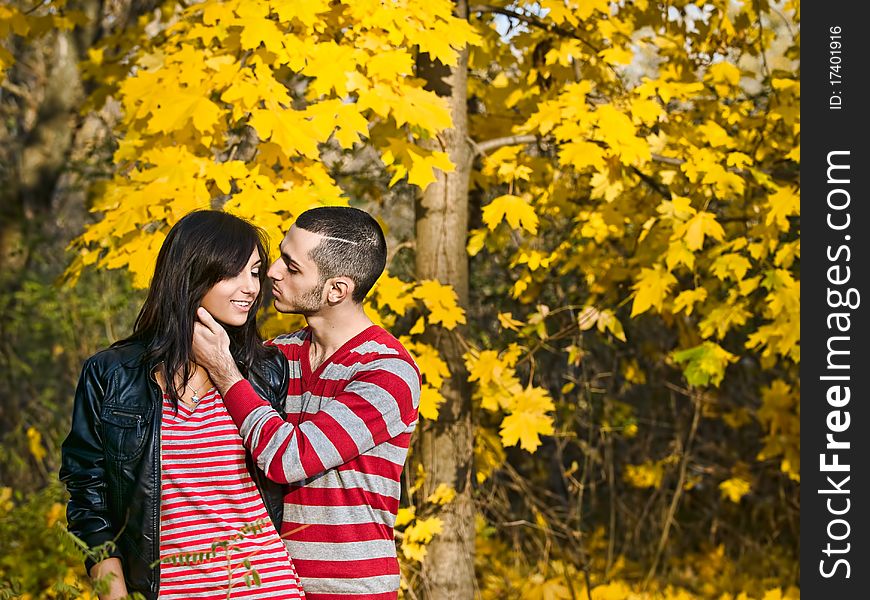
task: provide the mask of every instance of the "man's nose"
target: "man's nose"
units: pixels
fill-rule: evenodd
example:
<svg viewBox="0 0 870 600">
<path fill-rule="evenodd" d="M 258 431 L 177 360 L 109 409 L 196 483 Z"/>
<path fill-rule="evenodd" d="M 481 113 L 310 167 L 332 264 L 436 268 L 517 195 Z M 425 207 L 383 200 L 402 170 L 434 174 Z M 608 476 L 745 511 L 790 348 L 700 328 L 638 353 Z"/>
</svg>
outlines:
<svg viewBox="0 0 870 600">
<path fill-rule="evenodd" d="M 270 266 L 267 272 L 267 277 L 273 281 L 277 281 L 281 279 L 279 265 L 280 259 L 276 259 Z"/>
</svg>

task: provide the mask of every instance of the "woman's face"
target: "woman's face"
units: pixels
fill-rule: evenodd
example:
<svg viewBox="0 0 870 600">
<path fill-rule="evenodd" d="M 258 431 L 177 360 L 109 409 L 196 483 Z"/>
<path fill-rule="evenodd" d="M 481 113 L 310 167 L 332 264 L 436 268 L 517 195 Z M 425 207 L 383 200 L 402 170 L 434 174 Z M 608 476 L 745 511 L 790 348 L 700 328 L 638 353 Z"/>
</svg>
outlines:
<svg viewBox="0 0 870 600">
<path fill-rule="evenodd" d="M 261 267 L 261 260 L 255 246 L 246 266 L 234 277 L 222 280 L 217 283 L 206 293 L 201 302 L 201 306 L 207 310 L 215 319 L 227 325 L 236 326 L 244 325 L 249 317 L 250 311 L 260 291 L 259 271 Z"/>
</svg>

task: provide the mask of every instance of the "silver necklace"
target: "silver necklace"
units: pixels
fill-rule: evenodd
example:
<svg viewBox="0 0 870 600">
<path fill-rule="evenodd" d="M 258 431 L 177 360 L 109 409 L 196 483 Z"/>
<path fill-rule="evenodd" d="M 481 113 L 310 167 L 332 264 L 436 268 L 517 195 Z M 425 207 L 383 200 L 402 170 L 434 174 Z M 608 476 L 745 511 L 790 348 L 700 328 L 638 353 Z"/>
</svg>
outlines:
<svg viewBox="0 0 870 600">
<path fill-rule="evenodd" d="M 193 393 L 191 397 L 191 401 L 195 406 L 199 404 L 201 400 L 199 396 L 199 390 L 209 381 L 207 376 L 204 381 L 195 389 L 186 384 L 184 385 L 188 389 L 193 390 Z M 194 375 L 197 369 L 195 368 Z"/>
</svg>

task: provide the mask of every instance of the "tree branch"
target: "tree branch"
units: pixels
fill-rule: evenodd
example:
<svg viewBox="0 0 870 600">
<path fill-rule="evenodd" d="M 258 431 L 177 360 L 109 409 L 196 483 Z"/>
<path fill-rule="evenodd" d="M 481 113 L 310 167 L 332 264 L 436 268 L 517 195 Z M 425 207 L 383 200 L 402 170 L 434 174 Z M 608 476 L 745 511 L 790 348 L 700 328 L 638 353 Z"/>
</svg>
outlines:
<svg viewBox="0 0 870 600">
<path fill-rule="evenodd" d="M 548 23 L 533 15 L 524 14 L 516 11 L 505 8 L 482 5 L 469 6 L 469 13 L 485 13 L 498 14 L 519 20 L 527 24 L 561 36 L 578 40 L 597 53 L 601 50 L 573 31 L 559 26 L 552 23 Z"/>
<path fill-rule="evenodd" d="M 507 136 L 493 139 L 482 142 L 475 142 L 471 139 L 470 142 L 474 151 L 473 156 L 483 155 L 490 151 L 495 150 L 504 146 L 527 144 L 533 143 L 537 141 L 538 137 L 534 135 L 518 135 L 514 136 Z"/>
</svg>

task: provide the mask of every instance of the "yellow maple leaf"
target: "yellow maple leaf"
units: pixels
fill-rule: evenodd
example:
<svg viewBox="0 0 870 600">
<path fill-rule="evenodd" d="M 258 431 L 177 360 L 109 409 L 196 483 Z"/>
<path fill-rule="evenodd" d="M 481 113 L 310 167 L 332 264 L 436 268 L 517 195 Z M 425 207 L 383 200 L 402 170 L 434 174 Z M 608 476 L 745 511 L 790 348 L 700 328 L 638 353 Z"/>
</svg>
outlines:
<svg viewBox="0 0 870 600">
<path fill-rule="evenodd" d="M 669 243 L 665 258 L 668 271 L 673 271 L 678 265 L 683 264 L 690 270 L 694 270 L 695 255 L 687 246 L 686 241 L 679 239 Z"/>
<path fill-rule="evenodd" d="M 601 333 L 609 332 L 617 339 L 625 343 L 626 338 L 623 326 L 611 310 L 603 310 L 598 315 L 596 326 Z"/>
<path fill-rule="evenodd" d="M 382 50 L 367 60 L 366 65 L 366 72 L 370 75 L 391 83 L 402 77 L 409 76 L 414 72 L 413 56 L 404 49 L 394 49 Z"/>
<path fill-rule="evenodd" d="M 632 51 L 622 46 L 613 47 L 607 48 L 598 52 L 598 56 L 605 62 L 612 65 L 626 65 L 632 62 L 634 55 Z"/>
<path fill-rule="evenodd" d="M 525 600 L 567 600 L 575 596 L 565 584 L 562 576 L 547 578 L 538 573 L 534 573 L 523 584 L 521 597 Z"/>
<path fill-rule="evenodd" d="M 568 4 L 581 22 L 587 19 L 597 10 L 607 16 L 610 12 L 610 2 L 607 0 L 585 0 L 582 2 L 569 2 Z"/>
<path fill-rule="evenodd" d="M 723 128 L 717 123 L 713 121 L 708 121 L 696 128 L 708 144 L 713 147 L 722 147 L 729 148 L 734 147 L 735 142 Z"/>
<path fill-rule="evenodd" d="M 633 487 L 642 488 L 660 487 L 664 474 L 664 465 L 663 461 L 647 461 L 641 464 L 635 465 L 630 464 L 626 465 L 623 474 L 623 479 Z"/>
<path fill-rule="evenodd" d="M 33 427 L 29 427 L 26 432 L 30 452 L 37 462 L 42 462 L 46 456 L 47 452 L 42 442 L 42 437 L 40 432 Z"/>
<path fill-rule="evenodd" d="M 674 230 L 674 238 L 684 237 L 687 249 L 694 251 L 700 250 L 704 243 L 705 236 L 709 236 L 718 241 L 722 240 L 725 234 L 724 230 L 717 221 L 714 214 L 706 211 L 703 211 L 698 213 L 681 226 Z"/>
<path fill-rule="evenodd" d="M 373 290 L 375 300 L 380 308 L 386 307 L 398 315 L 404 315 L 410 307 L 415 304 L 415 300 L 411 292 L 414 284 L 404 282 L 398 278 L 385 273 L 378 280 Z"/>
<path fill-rule="evenodd" d="M 671 353 L 674 361 L 681 364 L 685 363 L 683 370 L 685 378 L 690 385 L 699 386 L 713 385 L 718 386 L 723 379 L 727 365 L 736 361 L 738 357 L 728 352 L 716 343 L 710 341 L 706 341 L 701 344 L 692 348 Z"/>
<path fill-rule="evenodd" d="M 416 516 L 416 507 L 412 506 L 408 507 L 402 507 L 398 509 L 396 519 L 393 527 L 397 529 L 412 522 Z"/>
<path fill-rule="evenodd" d="M 415 147 L 410 149 L 407 155 L 410 161 L 410 165 L 407 165 L 408 173 L 408 183 L 419 186 L 423 190 L 427 189 L 428 185 L 436 180 L 435 168 L 445 173 L 452 172 L 455 168 L 447 153 L 439 151 L 428 151 Z"/>
<path fill-rule="evenodd" d="M 148 121 L 147 131 L 155 133 L 172 133 L 183 129 L 191 123 L 199 132 L 207 132 L 212 130 L 222 113 L 221 109 L 201 93 L 174 92 L 170 93 L 164 92 L 160 101 L 156 103 L 152 111 L 152 116 Z"/>
<path fill-rule="evenodd" d="M 597 124 L 596 134 L 598 138 L 607 143 L 622 163 L 628 165 L 638 163 L 642 164 L 651 160 L 651 153 L 647 141 L 643 138 L 638 137 L 636 129 L 629 116 L 612 105 L 606 104 L 599 107 L 595 112 L 595 116 Z"/>
<path fill-rule="evenodd" d="M 421 417 L 431 420 L 435 420 L 438 418 L 440 405 L 446 400 L 436 388 L 431 385 L 424 383 L 421 389 L 418 411 Z"/>
<path fill-rule="evenodd" d="M 262 43 L 267 50 L 277 53 L 283 49 L 282 39 L 284 35 L 275 22 L 258 14 L 246 14 L 244 11 L 261 4 L 253 2 L 249 3 L 239 3 L 239 8 L 236 9 L 237 14 L 241 12 L 240 16 L 233 24 L 241 26 L 240 39 L 241 47 L 248 50 L 256 50 Z"/>
<path fill-rule="evenodd" d="M 640 98 L 632 100 L 630 109 L 633 118 L 648 126 L 655 124 L 664 111 L 658 102 L 653 99 Z"/>
<path fill-rule="evenodd" d="M 519 357 L 521 349 L 513 343 L 508 349 L 500 354 L 493 350 L 486 350 L 480 351 L 472 350 L 463 355 L 466 367 L 469 372 L 469 381 L 478 381 L 481 386 L 500 382 L 512 373 L 512 369 Z"/>
<path fill-rule="evenodd" d="M 478 381 L 482 385 L 486 385 L 494 381 L 498 381 L 501 376 L 505 371 L 507 366 L 498 355 L 498 352 L 491 350 L 485 350 L 478 353 L 466 353 L 464 356 L 465 364 L 469 372 L 468 381 Z"/>
<path fill-rule="evenodd" d="M 465 311 L 458 304 L 458 298 L 452 286 L 443 284 L 434 280 L 422 280 L 413 292 L 413 297 L 422 300 L 429 312 L 429 323 L 440 323 L 447 329 L 454 329 L 458 323 L 466 323 Z"/>
<path fill-rule="evenodd" d="M 537 413 L 515 412 L 505 417 L 500 428 L 501 439 L 506 446 L 518 444 L 532 454 L 541 444 L 540 435 L 550 435 L 554 432 L 552 418 L 546 414 Z"/>
<path fill-rule="evenodd" d="M 594 143 L 581 140 L 575 140 L 561 145 L 559 149 L 559 156 L 561 164 L 573 166 L 575 170 L 581 171 L 587 167 L 594 167 L 596 171 L 601 171 L 605 169 L 604 152 L 600 146 Z"/>
<path fill-rule="evenodd" d="M 726 253 L 716 258 L 713 262 L 710 267 L 711 272 L 718 278 L 723 281 L 729 278 L 739 283 L 751 267 L 751 262 L 742 255 L 738 253 Z"/>
<path fill-rule="evenodd" d="M 298 111 L 290 109 L 284 110 L 273 110 L 257 109 L 252 112 L 250 124 L 257 132 L 261 140 L 270 140 L 279 146 L 288 157 L 298 153 L 309 158 L 315 159 L 319 158 L 318 142 L 323 141 L 316 133 L 309 122 L 300 115 Z"/>
<path fill-rule="evenodd" d="M 450 371 L 446 362 L 442 359 L 440 354 L 437 349 L 430 345 L 420 342 L 414 342 L 408 341 L 404 344 L 413 357 L 418 366 L 425 381 L 431 384 L 436 388 L 440 388 L 446 378 L 450 377 Z"/>
<path fill-rule="evenodd" d="M 739 302 L 729 302 L 729 303 L 719 306 L 711 310 L 707 315 L 698 325 L 702 337 L 707 338 L 711 337 L 715 331 L 717 339 L 722 339 L 730 329 L 744 325 L 752 315 L 745 307 L 745 303 Z"/>
<path fill-rule="evenodd" d="M 456 490 L 448 484 L 440 483 L 436 488 L 433 493 L 426 498 L 426 501 L 432 503 L 439 505 L 451 503 L 456 496 Z"/>
<path fill-rule="evenodd" d="M 622 180 L 618 178 L 614 179 L 610 177 L 609 168 L 594 174 L 590 181 L 592 188 L 590 196 L 593 198 L 603 198 L 609 203 L 614 201 L 624 190 L 624 185 Z M 590 215 L 595 223 L 587 223 L 599 232 L 590 236 L 600 243 L 607 238 L 611 228 L 604 220 L 599 211 L 591 211 Z M 587 211 L 581 211 L 581 215 Z"/>
<path fill-rule="evenodd" d="M 452 124 L 452 120 L 448 106 L 445 99 L 432 92 L 419 87 L 408 85 L 403 85 L 398 92 L 391 89 L 375 85 L 372 93 L 385 93 L 385 98 L 389 103 L 390 112 L 399 126 L 407 123 L 432 133 L 450 128 Z"/>
<path fill-rule="evenodd" d="M 334 89 L 337 95 L 342 96 L 348 92 L 348 74 L 356 71 L 357 65 L 354 48 L 344 45 L 340 45 L 331 40 L 309 45 L 307 49 L 308 53 L 308 61 L 302 73 L 315 79 L 310 84 L 311 93 L 316 97 L 330 94 Z"/>
<path fill-rule="evenodd" d="M 739 477 L 735 477 L 724 481 L 719 484 L 719 488 L 723 497 L 728 499 L 732 502 L 737 503 L 751 490 L 751 483 Z"/>
<path fill-rule="evenodd" d="M 479 228 L 470 231 L 468 241 L 466 246 L 466 250 L 470 257 L 476 256 L 480 251 L 484 247 L 487 235 L 487 230 L 484 228 Z"/>
<path fill-rule="evenodd" d="M 723 60 L 711 66 L 708 70 L 707 78 L 715 83 L 725 83 L 734 86 L 738 85 L 740 80 L 740 71 L 737 66 Z"/>
<path fill-rule="evenodd" d="M 328 0 L 306 0 L 306 2 L 276 2 L 270 4 L 271 8 L 277 15 L 281 22 L 288 22 L 297 21 L 307 28 L 311 28 L 318 22 L 319 14 L 327 12 L 330 9 Z"/>
<path fill-rule="evenodd" d="M 411 525 L 406 528 L 404 533 L 405 537 L 405 541 L 418 544 L 426 544 L 430 542 L 434 536 L 443 532 L 443 521 L 437 517 L 430 517 L 425 519 L 418 519 Z"/>
<path fill-rule="evenodd" d="M 161 246 L 165 238 L 165 234 L 161 230 L 149 235 L 141 234 L 129 241 L 123 247 L 126 254 L 126 263 L 133 276 L 133 286 L 138 289 L 148 288 L 153 272 L 155 262 Z"/>
<path fill-rule="evenodd" d="M 545 388 L 530 385 L 517 394 L 513 395 L 513 405 L 512 410 L 523 411 L 528 413 L 549 411 L 555 408 L 553 401 L 548 392 Z"/>
<path fill-rule="evenodd" d="M 446 152 L 434 151 L 414 145 L 406 140 L 398 138 L 389 138 L 387 148 L 382 155 L 382 160 L 387 167 L 392 167 L 395 173 L 388 185 L 392 186 L 408 174 L 408 181 L 424 190 L 428 185 L 436 180 L 435 168 L 445 172 L 452 172 L 455 168 Z"/>
<path fill-rule="evenodd" d="M 726 161 L 727 165 L 740 169 L 752 164 L 752 159 L 747 155 L 738 151 L 729 153 Z"/>
<path fill-rule="evenodd" d="M 657 211 L 664 217 L 680 221 L 685 221 L 697 212 L 691 205 L 691 199 L 687 197 L 672 195 L 671 200 L 663 200 L 657 208 Z"/>
<path fill-rule="evenodd" d="M 513 229 L 521 228 L 532 234 L 537 234 L 538 218 L 529 202 L 525 198 L 510 194 L 506 194 L 496 198 L 483 209 L 483 220 L 490 230 L 494 230 L 504 218 Z"/>
<path fill-rule="evenodd" d="M 427 553 L 427 549 L 425 545 L 421 544 L 404 541 L 401 546 L 403 555 L 406 559 L 413 560 L 420 562 L 424 560 Z"/>
<path fill-rule="evenodd" d="M 513 318 L 512 313 L 498 313 L 497 317 L 500 325 L 505 329 L 509 329 L 514 331 L 518 331 L 520 326 L 522 326 L 523 322 Z"/>
<path fill-rule="evenodd" d="M 766 225 L 775 224 L 780 231 L 788 231 L 790 225 L 788 219 L 789 216 L 800 214 L 800 197 L 795 188 L 789 187 L 781 187 L 773 194 L 768 197 L 767 202 L 769 209 L 766 219 Z"/>
<path fill-rule="evenodd" d="M 677 313 L 684 309 L 687 315 L 691 315 L 695 304 L 704 301 L 707 297 L 707 290 L 703 287 L 699 288 L 683 291 L 674 298 L 674 312 Z"/>
<path fill-rule="evenodd" d="M 416 321 L 414 325 L 409 331 L 409 335 L 418 335 L 424 333 L 425 329 L 425 317 L 421 315 Z"/>
<path fill-rule="evenodd" d="M 633 288 L 636 292 L 630 317 L 634 317 L 654 307 L 661 312 L 663 303 L 670 290 L 677 282 L 676 278 L 670 273 L 664 270 L 661 265 L 657 264 L 652 268 L 643 268 Z"/>
</svg>

